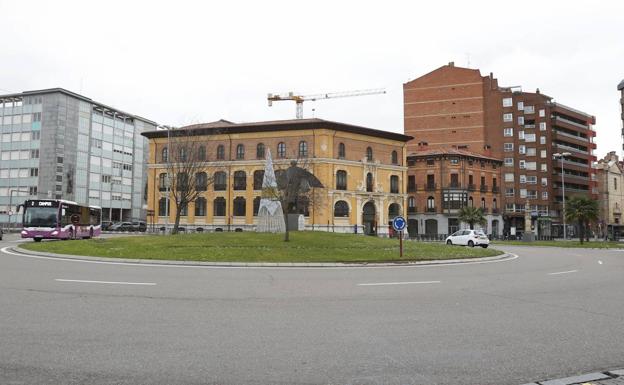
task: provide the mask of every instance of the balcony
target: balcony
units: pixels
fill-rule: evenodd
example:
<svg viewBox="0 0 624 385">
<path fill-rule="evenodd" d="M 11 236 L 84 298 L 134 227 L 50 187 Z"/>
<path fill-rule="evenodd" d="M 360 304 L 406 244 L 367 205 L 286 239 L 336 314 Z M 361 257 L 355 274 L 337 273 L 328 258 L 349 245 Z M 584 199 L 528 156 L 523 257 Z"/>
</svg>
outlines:
<svg viewBox="0 0 624 385">
<path fill-rule="evenodd" d="M 435 207 L 427 207 L 425 210 L 426 213 L 435 213 L 436 211 Z"/>
<path fill-rule="evenodd" d="M 417 211 L 416 207 L 408 207 L 408 211 L 407 209 L 408 214 L 413 214 L 417 213 Z"/>
<path fill-rule="evenodd" d="M 487 192 L 488 190 L 488 186 L 486 185 L 480 185 L 480 192 Z"/>
<path fill-rule="evenodd" d="M 494 214 L 498 214 L 500 213 L 500 209 L 496 208 L 492 208 L 491 213 Z"/>
<path fill-rule="evenodd" d="M 425 190 L 428 191 L 435 191 L 437 187 L 437 184 L 433 183 L 427 183 L 425 186 Z"/>
<path fill-rule="evenodd" d="M 458 182 L 451 182 L 449 186 L 449 188 L 457 189 L 461 187 L 460 186 Z"/>
<path fill-rule="evenodd" d="M 468 184 L 468 188 L 467 186 L 468 191 L 476 191 L 476 185 L 474 184 Z"/>
<path fill-rule="evenodd" d="M 587 151 L 584 151 L 576 148 L 557 143 L 555 147 L 560 148 L 566 150 L 573 151 L 579 153 L 588 155 L 591 154 Z"/>
<path fill-rule="evenodd" d="M 498 193 L 500 192 L 500 188 L 497 186 L 493 186 L 492 188 L 492 192 L 494 193 Z"/>
<path fill-rule="evenodd" d="M 556 129 L 552 131 L 556 134 L 555 135 L 559 136 L 559 135 L 564 137 L 573 139 L 585 142 L 589 142 L 589 138 L 587 138 L 580 136 L 569 134 L 559 130 L 556 130 Z"/>
<path fill-rule="evenodd" d="M 590 127 L 586 125 L 580 124 L 576 122 L 569 120 L 559 116 L 553 116 L 553 118 L 557 121 L 572 125 L 573 126 L 583 129 L 588 130 L 590 129 Z"/>
<path fill-rule="evenodd" d="M 408 184 L 407 190 L 408 194 L 410 192 L 416 192 L 417 190 L 417 185 L 415 184 Z"/>
<path fill-rule="evenodd" d="M 526 129 L 535 129 L 536 127 L 536 125 L 534 124 L 525 124 L 524 127 Z"/>
</svg>

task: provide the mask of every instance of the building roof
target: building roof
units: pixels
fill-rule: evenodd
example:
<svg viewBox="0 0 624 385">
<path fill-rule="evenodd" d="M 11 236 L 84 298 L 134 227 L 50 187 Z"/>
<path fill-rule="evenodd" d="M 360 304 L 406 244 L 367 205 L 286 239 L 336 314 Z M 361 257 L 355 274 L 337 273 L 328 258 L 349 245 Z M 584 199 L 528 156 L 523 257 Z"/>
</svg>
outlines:
<svg viewBox="0 0 624 385">
<path fill-rule="evenodd" d="M 493 161 L 500 162 L 502 163 L 502 160 L 497 158 L 492 157 L 467 150 L 451 148 L 447 149 L 443 148 L 437 148 L 435 149 L 429 149 L 421 150 L 408 154 L 408 158 L 415 157 L 429 157 L 445 155 L 453 155 Z"/>
<path fill-rule="evenodd" d="M 266 132 L 277 131 L 291 131 L 313 129 L 331 129 L 339 131 L 366 135 L 381 138 L 406 142 L 414 138 L 412 137 L 397 133 L 374 129 L 343 123 L 314 118 L 312 119 L 303 119 L 281 120 L 257 122 L 239 123 L 234 123 L 229 121 L 221 120 L 214 122 L 190 125 L 178 129 L 187 131 L 192 135 L 209 135 L 242 133 Z M 150 139 L 167 137 L 167 130 L 144 131 L 142 135 Z"/>
<path fill-rule="evenodd" d="M 95 101 L 87 97 L 80 94 L 75 93 L 63 88 L 57 87 L 55 88 L 44 89 L 38 90 L 24 91 L 20 93 L 16 93 L 0 95 L 0 99 L 11 98 L 21 98 L 27 96 L 46 94 L 57 93 L 61 93 L 84 101 L 95 104 L 106 109 L 118 112 L 129 117 L 149 123 L 155 125 L 159 124 L 155 122 L 137 115 L 131 114 L 118 109 Z"/>
<path fill-rule="evenodd" d="M 622 80 L 618 85 L 618 90 L 620 90 L 624 89 L 624 80 Z"/>
</svg>

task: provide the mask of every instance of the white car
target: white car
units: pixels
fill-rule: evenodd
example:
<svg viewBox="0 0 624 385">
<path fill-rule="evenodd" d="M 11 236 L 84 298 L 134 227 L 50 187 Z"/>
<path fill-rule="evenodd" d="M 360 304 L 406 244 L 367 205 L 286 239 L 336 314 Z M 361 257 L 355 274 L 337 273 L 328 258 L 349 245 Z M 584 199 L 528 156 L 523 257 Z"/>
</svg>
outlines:
<svg viewBox="0 0 624 385">
<path fill-rule="evenodd" d="M 478 246 L 485 248 L 489 247 L 489 239 L 485 233 L 481 230 L 477 230 L 463 229 L 465 230 L 460 230 L 447 237 L 445 241 L 447 245 L 463 245 L 471 247 Z"/>
</svg>

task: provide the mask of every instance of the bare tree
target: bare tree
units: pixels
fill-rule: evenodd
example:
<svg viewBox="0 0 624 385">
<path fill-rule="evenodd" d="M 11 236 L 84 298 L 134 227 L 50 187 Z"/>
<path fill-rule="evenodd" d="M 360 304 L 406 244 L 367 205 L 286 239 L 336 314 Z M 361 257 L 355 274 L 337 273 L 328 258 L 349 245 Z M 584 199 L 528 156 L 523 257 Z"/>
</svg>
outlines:
<svg viewBox="0 0 624 385">
<path fill-rule="evenodd" d="M 200 142 L 197 136 L 193 136 L 189 130 L 182 130 L 170 129 L 167 153 L 166 165 L 170 195 L 170 199 L 174 202 L 176 207 L 175 218 L 175 224 L 171 234 L 177 234 L 180 222 L 180 218 L 183 210 L 188 210 L 189 203 L 194 202 L 203 191 L 207 191 L 209 185 L 213 184 L 214 180 L 214 175 L 208 172 L 207 150 L 206 146 L 211 141 L 207 140 Z"/>
</svg>

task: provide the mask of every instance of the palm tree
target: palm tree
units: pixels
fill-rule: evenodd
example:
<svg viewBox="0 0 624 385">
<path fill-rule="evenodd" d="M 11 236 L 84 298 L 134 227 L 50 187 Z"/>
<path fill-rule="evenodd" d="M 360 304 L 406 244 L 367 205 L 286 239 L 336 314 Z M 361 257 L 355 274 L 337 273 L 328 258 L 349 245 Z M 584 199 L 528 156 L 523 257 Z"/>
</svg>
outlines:
<svg viewBox="0 0 624 385">
<path fill-rule="evenodd" d="M 566 204 L 565 217 L 569 222 L 577 222 L 579 227 L 580 242 L 583 243 L 585 234 L 587 234 L 586 238 L 589 242 L 589 235 L 587 231 L 589 227 L 589 223 L 597 219 L 598 215 L 598 205 L 596 201 L 583 196 L 576 196 L 567 200 Z"/>
<path fill-rule="evenodd" d="M 460 209 L 458 218 L 461 222 L 468 223 L 470 227 L 470 229 L 474 229 L 474 224 L 485 225 L 487 222 L 482 209 L 470 206 L 465 206 Z"/>
</svg>

